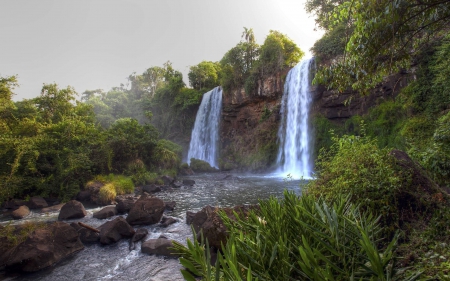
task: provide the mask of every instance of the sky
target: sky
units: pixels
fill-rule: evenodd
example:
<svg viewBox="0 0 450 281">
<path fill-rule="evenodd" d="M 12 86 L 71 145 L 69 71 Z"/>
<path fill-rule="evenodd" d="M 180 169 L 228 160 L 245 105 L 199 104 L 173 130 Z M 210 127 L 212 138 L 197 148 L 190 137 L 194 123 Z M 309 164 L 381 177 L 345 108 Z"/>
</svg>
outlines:
<svg viewBox="0 0 450 281">
<path fill-rule="evenodd" d="M 108 90 L 121 84 L 127 84 L 127 77 L 133 73 L 142 74 L 148 67 L 161 66 L 167 61 L 171 61 L 174 68 L 182 72 L 186 83 L 190 66 L 196 65 L 202 61 L 219 61 L 227 51 L 236 45 L 241 39 L 243 27 L 253 28 L 257 43 L 262 44 L 270 30 L 277 30 L 287 35 L 310 57 L 309 50 L 322 35 L 322 31 L 315 31 L 314 18 L 305 12 L 303 0 L 229 0 L 225 1 L 209 0 L 38 0 L 0 0 L 2 15 L 0 19 L 0 76 L 18 75 L 19 87 L 14 90 L 14 101 L 37 97 L 44 83 L 57 83 L 61 89 L 71 85 L 80 94 L 86 90 L 101 89 Z"/>
</svg>

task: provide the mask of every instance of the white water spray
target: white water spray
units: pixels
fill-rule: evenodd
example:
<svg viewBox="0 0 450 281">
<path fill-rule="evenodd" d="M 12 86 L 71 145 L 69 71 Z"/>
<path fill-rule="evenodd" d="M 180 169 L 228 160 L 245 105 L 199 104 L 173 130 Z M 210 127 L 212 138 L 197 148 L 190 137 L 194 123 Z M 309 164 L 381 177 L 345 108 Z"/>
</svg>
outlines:
<svg viewBox="0 0 450 281">
<path fill-rule="evenodd" d="M 312 174 L 311 143 L 311 137 L 309 125 L 309 115 L 311 100 L 309 70 L 312 59 L 306 59 L 290 70 L 286 79 L 282 100 L 281 111 L 282 118 L 278 133 L 279 145 L 280 143 L 277 163 L 279 168 L 278 172 L 285 176 L 289 174 L 294 178 L 311 178 Z"/>
<path fill-rule="evenodd" d="M 218 168 L 217 158 L 218 154 L 218 146 L 220 118 L 222 105 L 222 87 L 217 87 L 212 90 L 204 94 L 201 104 L 197 113 L 194 127 L 191 136 L 190 147 L 188 153 L 188 157 L 187 161 L 190 165 L 190 159 L 193 158 L 202 160 L 208 162 L 213 167 Z"/>
</svg>

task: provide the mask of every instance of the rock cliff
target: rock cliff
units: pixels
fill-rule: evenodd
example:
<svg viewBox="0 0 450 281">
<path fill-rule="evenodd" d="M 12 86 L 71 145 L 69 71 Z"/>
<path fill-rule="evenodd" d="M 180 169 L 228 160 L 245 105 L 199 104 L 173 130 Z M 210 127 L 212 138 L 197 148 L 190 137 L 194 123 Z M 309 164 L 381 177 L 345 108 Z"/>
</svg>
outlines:
<svg viewBox="0 0 450 281">
<path fill-rule="evenodd" d="M 259 81 L 252 93 L 247 94 L 243 88 L 224 93 L 220 136 L 221 144 L 220 167 L 225 170 L 232 169 L 238 169 L 255 171 L 267 169 L 270 165 L 274 163 L 277 151 L 277 133 L 280 120 L 280 104 L 283 91 L 285 77 L 288 71 L 287 70 Z"/>
<path fill-rule="evenodd" d="M 250 171 L 265 171 L 275 164 L 278 151 L 277 137 L 278 129 L 281 118 L 280 114 L 281 100 L 283 93 L 284 83 L 288 70 L 260 81 L 259 80 L 252 94 L 247 94 L 243 88 L 224 92 L 220 137 L 220 168 L 224 170 L 234 169 Z M 401 89 L 406 86 L 410 77 L 406 72 L 388 77 L 367 95 L 361 97 L 357 92 L 347 91 L 341 94 L 321 86 L 312 87 L 313 104 L 311 110 L 312 117 L 320 115 L 332 121 L 340 123 L 355 115 L 364 115 L 369 109 L 385 100 L 391 99 L 398 95 Z"/>
</svg>

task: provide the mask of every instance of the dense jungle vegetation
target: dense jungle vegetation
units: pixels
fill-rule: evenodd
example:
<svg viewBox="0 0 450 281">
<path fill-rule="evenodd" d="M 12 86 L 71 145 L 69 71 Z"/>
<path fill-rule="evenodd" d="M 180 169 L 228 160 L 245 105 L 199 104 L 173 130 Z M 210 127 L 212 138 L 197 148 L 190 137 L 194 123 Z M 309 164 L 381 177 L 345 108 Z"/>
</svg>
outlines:
<svg viewBox="0 0 450 281">
<path fill-rule="evenodd" d="M 190 68 L 188 76 L 191 88 L 185 85 L 181 72 L 174 70 L 169 60 L 162 66 L 152 66 L 141 74 L 132 73 L 128 78 L 128 84 L 113 88 L 106 92 L 102 89 L 88 90 L 82 93 L 79 101 L 73 88 L 60 89 L 57 84 L 45 84 L 39 97 L 18 102 L 11 101 L 15 89 L 18 85 L 16 76 L 0 78 L 1 99 L 0 118 L 0 161 L 5 164 L 0 167 L 0 202 L 14 198 L 26 198 L 37 195 L 45 197 L 56 197 L 64 201 L 70 199 L 92 179 L 113 178 L 109 174 L 124 175 L 130 177 L 135 185 L 154 182 L 160 174 L 176 175 L 181 163 L 182 151 L 187 151 L 196 113 L 204 93 L 219 85 L 229 90 L 236 87 L 254 88 L 257 79 L 263 79 L 268 75 L 295 65 L 304 54 L 286 35 L 272 30 L 261 47 L 255 41 L 253 30 L 245 28 L 240 42 L 226 53 L 220 62 L 204 61 Z"/>
<path fill-rule="evenodd" d="M 187 281 L 198 275 L 204 280 L 450 280 L 450 214 L 448 190 L 450 182 L 450 37 L 450 1 L 351 1 L 335 0 L 325 1 L 307 0 L 306 9 L 317 16 L 317 26 L 325 31 L 325 35 L 312 47 L 318 66 L 314 82 L 324 85 L 334 92 L 351 91 L 356 95 L 370 94 L 371 89 L 389 75 L 399 73 L 407 74 L 410 82 L 398 95 L 387 100 L 380 100 L 364 116 L 355 116 L 344 122 L 334 122 L 320 116 L 313 116 L 317 152 L 316 178 L 306 185 L 300 198 L 287 192 L 282 200 L 273 199 L 260 201 L 260 209 L 233 220 L 224 213 L 219 213 L 230 234 L 227 244 L 219 251 L 215 264 L 211 264 L 212 257 L 200 232 L 187 247 L 177 244 L 174 249 L 183 256 L 180 260 L 187 270 L 182 271 Z M 407 153 L 415 162 L 409 162 Z"/>
</svg>

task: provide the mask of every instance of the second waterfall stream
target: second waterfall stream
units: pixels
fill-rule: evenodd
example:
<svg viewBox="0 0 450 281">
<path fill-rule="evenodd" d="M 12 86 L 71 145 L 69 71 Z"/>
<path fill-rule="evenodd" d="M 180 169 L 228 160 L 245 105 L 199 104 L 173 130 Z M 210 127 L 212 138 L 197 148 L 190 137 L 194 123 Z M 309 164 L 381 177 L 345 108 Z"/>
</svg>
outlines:
<svg viewBox="0 0 450 281">
<path fill-rule="evenodd" d="M 213 167 L 218 168 L 218 144 L 220 124 L 220 119 L 222 107 L 222 87 L 217 87 L 212 90 L 204 94 L 201 104 L 197 113 L 193 130 L 191 136 L 190 146 L 189 148 L 187 161 L 190 165 L 190 158 L 199 159 L 208 162 Z"/>
<path fill-rule="evenodd" d="M 285 82 L 281 108 L 281 122 L 278 133 L 279 149 L 277 160 L 278 172 L 284 176 L 290 175 L 294 178 L 311 178 L 313 168 L 311 155 L 312 151 L 311 131 L 309 121 L 309 116 L 311 101 L 310 79 L 309 75 L 310 71 L 310 66 L 314 59 L 306 59 L 301 62 L 292 69 L 289 72 Z"/>
</svg>

